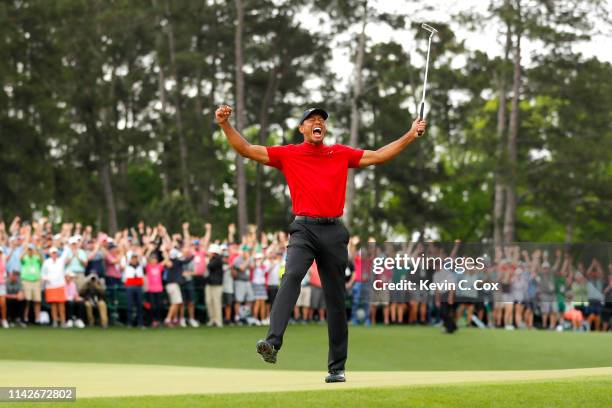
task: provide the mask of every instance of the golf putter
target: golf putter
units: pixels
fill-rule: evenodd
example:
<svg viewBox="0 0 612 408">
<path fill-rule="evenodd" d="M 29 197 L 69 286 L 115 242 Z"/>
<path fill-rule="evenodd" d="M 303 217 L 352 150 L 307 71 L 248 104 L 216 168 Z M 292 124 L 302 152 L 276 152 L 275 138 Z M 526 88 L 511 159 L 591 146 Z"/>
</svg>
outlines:
<svg viewBox="0 0 612 408">
<path fill-rule="evenodd" d="M 433 35 L 438 32 L 435 28 L 425 23 L 423 23 L 421 27 L 426 30 L 430 32 L 428 43 L 428 48 L 427 53 L 425 74 L 423 88 L 423 92 L 420 107 L 419 119 L 422 120 L 424 119 L 424 110 L 426 91 L 427 85 L 428 69 L 431 43 Z M 419 136 L 423 133 L 420 131 Z"/>
</svg>

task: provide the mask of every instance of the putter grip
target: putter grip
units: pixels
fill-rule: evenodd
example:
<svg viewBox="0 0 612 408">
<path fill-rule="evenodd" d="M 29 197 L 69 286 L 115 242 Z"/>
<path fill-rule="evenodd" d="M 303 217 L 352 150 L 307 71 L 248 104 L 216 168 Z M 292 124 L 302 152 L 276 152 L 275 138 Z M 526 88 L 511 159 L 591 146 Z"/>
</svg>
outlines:
<svg viewBox="0 0 612 408">
<path fill-rule="evenodd" d="M 423 120 L 424 116 L 424 102 L 421 102 L 420 108 L 419 119 L 419 120 Z M 422 135 L 423 132 L 421 131 L 417 133 L 419 136 Z"/>
</svg>

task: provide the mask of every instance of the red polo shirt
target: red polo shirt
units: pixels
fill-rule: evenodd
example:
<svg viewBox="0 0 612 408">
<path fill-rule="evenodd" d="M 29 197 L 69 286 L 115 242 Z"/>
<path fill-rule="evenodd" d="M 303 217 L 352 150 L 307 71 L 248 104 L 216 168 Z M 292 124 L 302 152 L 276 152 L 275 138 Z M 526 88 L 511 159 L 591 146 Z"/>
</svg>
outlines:
<svg viewBox="0 0 612 408">
<path fill-rule="evenodd" d="M 279 146 L 267 147 L 269 158 L 267 165 L 280 169 L 285 177 L 290 190 L 294 214 L 315 217 L 338 217 L 343 214 L 348 168 L 357 168 L 364 151 L 339 144 L 329 146 L 321 144 L 317 145 L 304 142 L 304 143 Z"/>
</svg>

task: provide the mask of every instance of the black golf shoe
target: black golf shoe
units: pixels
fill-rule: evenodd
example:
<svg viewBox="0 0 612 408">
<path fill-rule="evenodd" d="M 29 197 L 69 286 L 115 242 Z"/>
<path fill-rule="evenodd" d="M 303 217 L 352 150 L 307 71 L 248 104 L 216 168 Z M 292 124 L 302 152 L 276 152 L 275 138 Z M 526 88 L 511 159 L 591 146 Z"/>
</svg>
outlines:
<svg viewBox="0 0 612 408">
<path fill-rule="evenodd" d="M 277 356 L 278 350 L 276 350 L 272 344 L 265 340 L 259 340 L 256 345 L 256 351 L 261 355 L 263 360 L 268 363 L 275 364 L 277 360 Z"/>
<path fill-rule="evenodd" d="M 331 370 L 325 378 L 325 382 L 327 383 L 346 382 L 345 372 L 342 370 Z"/>
</svg>

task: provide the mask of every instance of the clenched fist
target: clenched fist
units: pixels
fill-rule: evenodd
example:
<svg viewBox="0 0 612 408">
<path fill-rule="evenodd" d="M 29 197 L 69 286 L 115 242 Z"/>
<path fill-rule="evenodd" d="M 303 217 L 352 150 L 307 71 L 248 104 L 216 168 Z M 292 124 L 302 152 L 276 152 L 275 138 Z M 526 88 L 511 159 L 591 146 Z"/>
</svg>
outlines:
<svg viewBox="0 0 612 408">
<path fill-rule="evenodd" d="M 222 105 L 216 110 L 215 115 L 215 119 L 218 124 L 221 124 L 227 121 L 230 116 L 232 112 L 232 108 L 230 106 L 226 105 Z"/>
<path fill-rule="evenodd" d="M 411 129 L 411 130 L 416 132 L 417 136 L 417 137 L 422 135 L 425 131 L 427 126 L 427 122 L 425 120 L 421 120 L 417 117 L 412 124 Z"/>
</svg>

